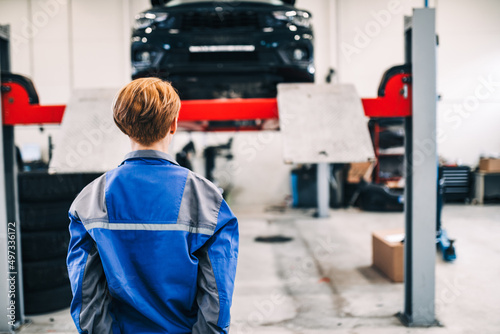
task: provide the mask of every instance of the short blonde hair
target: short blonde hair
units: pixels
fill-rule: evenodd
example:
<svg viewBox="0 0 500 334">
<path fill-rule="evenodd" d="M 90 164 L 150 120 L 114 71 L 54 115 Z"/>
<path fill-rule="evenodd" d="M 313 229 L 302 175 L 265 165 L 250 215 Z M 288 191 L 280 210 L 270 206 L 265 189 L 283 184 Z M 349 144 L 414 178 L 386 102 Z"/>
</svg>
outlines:
<svg viewBox="0 0 500 334">
<path fill-rule="evenodd" d="M 178 94 L 171 84 L 158 78 L 141 78 L 133 81 L 122 88 L 117 94 L 113 103 L 113 117 L 116 124 L 120 130 L 134 140 L 143 145 L 148 146 L 164 138 L 168 133 L 172 124 L 178 117 L 181 103 Z"/>
</svg>

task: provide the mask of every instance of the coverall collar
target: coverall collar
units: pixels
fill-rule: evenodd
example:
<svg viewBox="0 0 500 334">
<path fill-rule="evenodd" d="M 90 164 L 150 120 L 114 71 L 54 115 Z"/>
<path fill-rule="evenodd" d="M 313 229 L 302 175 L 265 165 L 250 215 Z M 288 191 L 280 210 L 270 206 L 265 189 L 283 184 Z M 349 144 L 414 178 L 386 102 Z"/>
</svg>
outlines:
<svg viewBox="0 0 500 334">
<path fill-rule="evenodd" d="M 141 158 L 146 158 L 161 159 L 166 160 L 176 165 L 179 165 L 171 155 L 160 151 L 154 150 L 137 150 L 129 153 L 125 156 L 125 161 L 130 159 Z"/>
</svg>

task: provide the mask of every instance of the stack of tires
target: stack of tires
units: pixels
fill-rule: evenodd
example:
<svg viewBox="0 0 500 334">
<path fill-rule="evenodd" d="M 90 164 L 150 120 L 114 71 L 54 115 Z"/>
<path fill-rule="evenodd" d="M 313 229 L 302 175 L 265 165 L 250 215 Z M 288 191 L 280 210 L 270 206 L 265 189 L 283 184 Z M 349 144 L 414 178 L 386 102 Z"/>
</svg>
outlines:
<svg viewBox="0 0 500 334">
<path fill-rule="evenodd" d="M 66 258 L 70 237 L 68 227 L 69 223 L 68 214 L 69 207 L 76 196 L 83 188 L 101 174 L 49 174 L 45 172 L 32 172 L 28 173 L 20 173 L 18 177 L 19 201 L 24 291 L 25 313 L 29 315 L 45 313 L 69 307 L 72 297 L 66 265 Z"/>
</svg>

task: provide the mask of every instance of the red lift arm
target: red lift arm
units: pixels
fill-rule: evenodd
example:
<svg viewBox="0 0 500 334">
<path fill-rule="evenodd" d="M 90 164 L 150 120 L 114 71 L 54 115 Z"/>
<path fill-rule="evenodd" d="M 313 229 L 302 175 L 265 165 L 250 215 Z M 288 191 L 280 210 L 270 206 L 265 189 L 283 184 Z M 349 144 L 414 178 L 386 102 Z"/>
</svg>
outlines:
<svg viewBox="0 0 500 334">
<path fill-rule="evenodd" d="M 4 125 L 19 125 L 42 124 L 60 124 L 65 110 L 65 105 L 41 106 L 38 102 L 38 97 L 30 80 L 21 76 L 14 76 L 16 77 L 9 76 L 4 80 L 5 74 L 2 74 L 2 81 L 1 86 L 2 120 Z M 16 79 L 23 78 L 23 80 L 16 80 Z"/>
<path fill-rule="evenodd" d="M 389 69 L 384 73 L 378 91 L 378 98 L 368 98 L 362 99 L 363 106 L 366 116 L 371 118 L 378 117 L 408 117 L 412 115 L 412 97 L 411 74 L 411 65 L 402 65 L 398 66 L 395 66 Z"/>
<path fill-rule="evenodd" d="M 277 98 L 257 98 L 255 99 L 226 99 L 204 100 L 190 100 L 182 101 L 181 111 L 179 119 L 180 125 L 188 129 L 200 131 L 220 130 L 262 130 L 265 121 L 279 121 Z M 31 81 L 25 77 L 13 75 L 24 80 L 3 79 L 1 84 L 3 120 L 3 125 L 60 124 L 65 110 L 65 105 L 41 106 L 38 102 L 38 97 Z M 379 90 L 377 98 L 367 98 L 361 100 L 367 117 L 406 117 L 411 116 L 411 75 L 408 70 L 409 66 L 397 66 L 390 69 L 384 74 Z M 228 125 L 221 127 L 212 128 L 208 122 L 230 122 L 233 121 L 241 121 L 244 125 L 240 126 Z M 244 121 L 256 121 L 251 123 Z"/>
</svg>

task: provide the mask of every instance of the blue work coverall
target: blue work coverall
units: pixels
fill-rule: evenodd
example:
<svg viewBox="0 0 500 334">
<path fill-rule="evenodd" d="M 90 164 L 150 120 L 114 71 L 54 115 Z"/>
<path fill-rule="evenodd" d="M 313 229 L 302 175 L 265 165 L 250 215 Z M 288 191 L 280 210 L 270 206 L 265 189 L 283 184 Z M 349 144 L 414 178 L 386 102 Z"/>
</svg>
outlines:
<svg viewBox="0 0 500 334">
<path fill-rule="evenodd" d="M 129 153 L 122 165 L 98 178 L 83 189 L 71 206 L 69 214 L 71 239 L 67 259 L 67 264 L 73 295 L 71 314 L 79 333 L 95 334 L 120 333 L 124 334 L 183 333 L 205 334 L 214 333 L 229 333 L 230 313 L 239 245 L 238 222 L 219 191 L 211 182 L 180 166 L 167 153 L 151 150 L 140 150 Z"/>
</svg>

